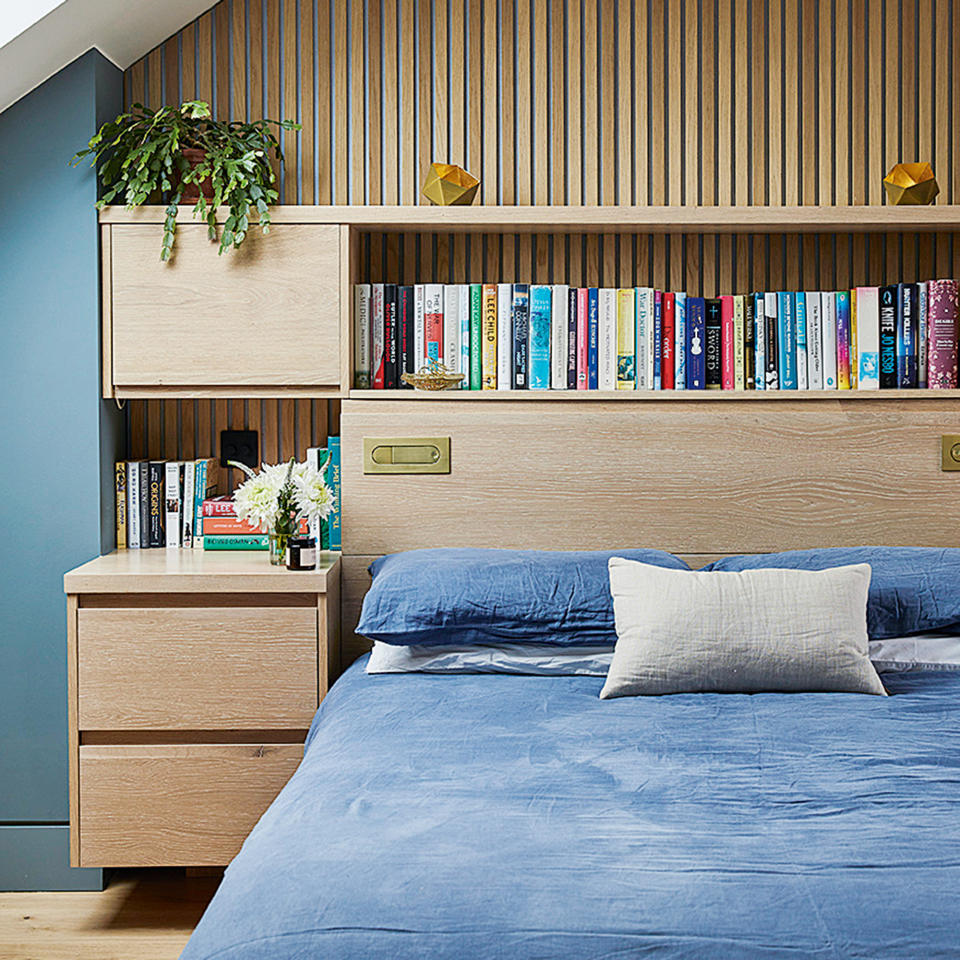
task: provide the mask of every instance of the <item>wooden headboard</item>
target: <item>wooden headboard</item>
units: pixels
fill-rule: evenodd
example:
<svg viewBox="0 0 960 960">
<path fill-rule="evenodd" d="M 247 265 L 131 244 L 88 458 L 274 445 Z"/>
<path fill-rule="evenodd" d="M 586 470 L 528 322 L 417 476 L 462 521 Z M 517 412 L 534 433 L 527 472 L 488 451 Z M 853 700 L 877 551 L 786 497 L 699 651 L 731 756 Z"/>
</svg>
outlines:
<svg viewBox="0 0 960 960">
<path fill-rule="evenodd" d="M 960 405 L 924 391 L 920 396 L 837 395 L 695 396 L 679 393 L 663 399 L 579 399 L 566 394 L 519 400 L 478 398 L 345 401 L 342 406 L 343 576 L 342 663 L 344 667 L 370 645 L 352 633 L 369 580 L 365 567 L 379 554 L 431 546 L 581 549 L 650 546 L 680 554 L 695 566 L 723 554 L 866 544 L 954 546 L 960 533 L 960 474 L 941 471 L 940 435 L 960 432 Z M 362 438 L 450 436 L 450 475 L 363 475 Z"/>
</svg>

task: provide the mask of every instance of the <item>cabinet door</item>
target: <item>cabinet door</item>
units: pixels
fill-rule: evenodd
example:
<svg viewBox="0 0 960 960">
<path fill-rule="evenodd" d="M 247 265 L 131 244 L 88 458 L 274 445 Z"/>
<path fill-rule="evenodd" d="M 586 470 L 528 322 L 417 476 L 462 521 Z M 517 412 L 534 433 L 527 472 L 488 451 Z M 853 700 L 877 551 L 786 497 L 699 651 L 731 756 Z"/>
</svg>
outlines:
<svg viewBox="0 0 960 960">
<path fill-rule="evenodd" d="M 253 227 L 241 248 L 219 255 L 203 224 L 178 224 L 173 259 L 165 264 L 159 260 L 161 229 L 157 224 L 112 224 L 110 231 L 110 326 L 112 330 L 112 356 L 108 357 L 115 388 L 185 387 L 303 387 L 338 388 L 340 363 L 339 310 L 340 255 L 338 226 L 322 224 L 275 224 L 266 237 Z"/>
<path fill-rule="evenodd" d="M 138 866 L 186 866 L 227 865 L 235 856 L 248 833 L 296 769 L 302 757 L 303 745 L 294 743 L 192 744 L 87 746 L 80 747 L 79 865 Z"/>
</svg>

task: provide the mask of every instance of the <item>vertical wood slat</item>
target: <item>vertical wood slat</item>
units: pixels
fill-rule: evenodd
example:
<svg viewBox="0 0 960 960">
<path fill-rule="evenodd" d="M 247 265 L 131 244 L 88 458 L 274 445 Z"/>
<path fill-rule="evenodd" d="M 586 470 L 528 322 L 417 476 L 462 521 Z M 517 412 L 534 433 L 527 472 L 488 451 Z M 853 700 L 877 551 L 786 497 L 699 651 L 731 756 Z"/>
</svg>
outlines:
<svg viewBox="0 0 960 960">
<path fill-rule="evenodd" d="M 457 161 L 482 177 L 481 203 L 885 203 L 880 179 L 897 160 L 932 159 L 941 187 L 940 202 L 952 202 L 960 177 L 959 0 L 918 0 L 904 9 L 892 0 L 559 0 L 344 0 L 223 0 L 125 71 L 124 100 L 156 107 L 177 97 L 210 100 L 218 116 L 298 118 L 304 130 L 284 136 L 283 199 L 289 202 L 418 203 L 424 170 L 431 160 Z M 803 284 L 830 287 L 854 277 L 875 283 L 901 272 L 919 276 L 955 272 L 960 243 L 955 237 L 804 238 L 799 244 L 763 237 L 584 238 L 577 236 L 442 238 L 426 235 L 383 242 L 384 263 L 375 241 L 370 264 L 382 276 L 399 269 L 408 280 L 439 279 L 541 279 L 663 284 L 711 294 L 728 282 L 741 291 L 795 276 Z M 208 401 L 130 403 L 131 456 L 208 450 L 223 425 L 218 406 Z M 292 427 L 275 401 L 234 401 L 230 412 L 261 428 L 272 460 L 290 445 L 303 450 L 306 422 L 326 428 L 336 409 L 324 401 L 293 406 Z"/>
</svg>

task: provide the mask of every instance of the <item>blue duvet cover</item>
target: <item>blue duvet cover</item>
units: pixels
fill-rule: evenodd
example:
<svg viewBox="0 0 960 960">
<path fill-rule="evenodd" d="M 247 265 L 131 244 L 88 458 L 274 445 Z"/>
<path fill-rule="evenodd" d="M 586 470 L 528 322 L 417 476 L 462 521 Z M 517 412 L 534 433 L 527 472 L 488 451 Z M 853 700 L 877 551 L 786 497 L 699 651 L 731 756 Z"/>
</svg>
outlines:
<svg viewBox="0 0 960 960">
<path fill-rule="evenodd" d="M 919 960 L 960 956 L 960 673 L 885 675 L 891 698 L 841 694 L 697 695 L 597 700 L 602 679 L 581 677 L 366 675 L 360 662 L 339 679 L 317 715 L 301 767 L 249 837 L 183 954 L 184 960 L 494 960 L 651 957 L 689 960 L 839 958 Z"/>
</svg>

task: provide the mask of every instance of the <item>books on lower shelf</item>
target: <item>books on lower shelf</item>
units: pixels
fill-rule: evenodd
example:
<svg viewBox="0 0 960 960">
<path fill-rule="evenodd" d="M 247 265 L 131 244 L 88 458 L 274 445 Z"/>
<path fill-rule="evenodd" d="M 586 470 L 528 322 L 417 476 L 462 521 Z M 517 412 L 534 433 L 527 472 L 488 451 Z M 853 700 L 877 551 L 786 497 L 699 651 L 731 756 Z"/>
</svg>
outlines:
<svg viewBox="0 0 960 960">
<path fill-rule="evenodd" d="M 436 359 L 463 376 L 461 390 L 849 390 L 957 388 L 958 281 L 945 279 L 834 291 L 767 291 L 707 298 L 648 288 L 578 288 L 560 284 L 357 284 L 355 292 L 356 388 L 411 389 L 399 376 Z M 396 304 L 414 303 L 412 336 L 395 323 Z M 404 357 L 403 363 L 381 363 L 382 357 Z"/>
<path fill-rule="evenodd" d="M 213 458 L 188 461 L 117 461 L 115 465 L 116 521 L 116 549 L 143 549 L 153 547 L 199 547 L 202 502 L 217 492 L 219 481 L 219 461 Z"/>
</svg>

